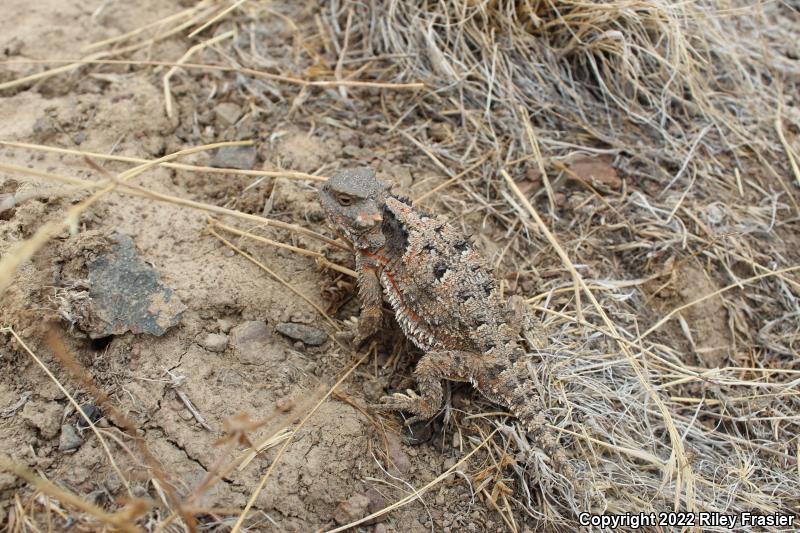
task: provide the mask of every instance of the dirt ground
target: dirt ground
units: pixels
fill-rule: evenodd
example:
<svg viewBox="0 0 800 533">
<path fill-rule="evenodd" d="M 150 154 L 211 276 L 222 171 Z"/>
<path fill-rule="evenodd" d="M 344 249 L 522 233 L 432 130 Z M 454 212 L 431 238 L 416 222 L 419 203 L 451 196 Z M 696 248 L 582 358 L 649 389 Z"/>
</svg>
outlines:
<svg viewBox="0 0 800 533">
<path fill-rule="evenodd" d="M 161 337 L 127 334 L 98 342 L 68 334 L 68 326 L 57 314 L 56 290 L 64 263 L 75 257 L 66 232 L 25 266 L 3 298 L 0 321 L 15 328 L 80 403 L 93 402 L 85 389 L 75 385 L 39 341 L 48 321 L 53 319 L 70 349 L 125 417 L 133 422 L 181 495 L 196 487 L 216 459 L 226 420 L 242 412 L 262 419 L 283 405 L 286 410 L 323 384 L 332 384 L 351 359 L 330 341 L 319 347 L 305 346 L 274 331 L 279 322 L 307 323 L 330 333 L 333 328 L 308 305 L 254 265 L 238 256 L 205 232 L 206 214 L 130 196 L 110 195 L 81 219 L 79 231 L 119 232 L 132 236 L 139 253 L 187 307 L 179 326 Z M 83 74 L 65 76 L 0 97 L 0 138 L 148 158 L 218 138 L 257 137 L 259 166 L 313 172 L 356 163 L 376 165 L 382 176 L 409 186 L 412 163 L 396 155 L 372 150 L 381 136 L 292 120 L 282 108 L 259 122 L 233 127 L 228 118 L 201 102 L 180 101 L 182 118 L 171 123 L 164 113 L 159 74 L 121 68 L 101 78 Z M 307 531 L 333 526 L 338 504 L 354 496 L 367 496 L 370 511 L 403 497 L 410 487 L 432 480 L 462 454 L 449 431 L 420 447 L 403 444 L 397 427 L 386 432 L 387 448 L 375 423 L 347 401 L 327 401 L 294 439 L 256 503 L 251 530 Z M 74 423 L 77 415 L 63 393 L 35 362 L 6 336 L 1 351 L 0 407 L 25 404 L 1 420 L 0 452 L 101 505 L 126 493 L 96 438 L 87 433 L 77 452 L 58 451 L 62 423 Z M 5 2 L 0 28 L 0 49 L 6 58 L 77 58 L 83 46 L 156 21 L 181 9 L 181 1 L 117 3 L 93 20 L 94 3 L 53 1 L 21 2 Z M 155 169 L 136 181 L 151 190 L 261 213 L 267 196 L 273 199 L 271 215 L 326 231 L 312 182 L 256 183 L 244 177 Z M 387 531 L 422 531 L 434 526 L 500 529 L 499 520 L 473 499 L 467 486 L 456 479 L 372 529 Z M 1 174 L 0 187 L 4 193 L 36 192 L 32 198 L 4 214 L 0 223 L 1 250 L 32 235 L 43 221 L 62 219 L 66 209 L 89 194 Z M 297 254 L 242 242 L 243 246 L 318 305 L 326 307 L 325 291 L 334 278 Z M 246 470 L 231 473 L 196 504 L 213 508 L 241 510 L 274 456 L 274 450 L 258 456 Z M 84 178 L 95 174 L 78 158 L 3 147 L 0 155 L 7 164 L 50 169 Z M 339 395 L 377 402 L 390 378 L 366 368 L 340 386 Z M 144 467 L 115 447 L 115 455 L 136 496 L 153 497 L 152 488 L 136 482 Z M 0 522 L 6 519 L 22 481 L 0 473 Z M 221 352 L 203 347 L 209 334 L 224 334 L 229 342 Z M 202 428 L 176 393 L 178 389 L 190 399 L 211 430 Z M 271 237 L 317 250 L 317 242 L 277 232 Z M 177 45 L 168 41 L 155 49 L 159 57 L 179 58 Z M 3 67 L 3 79 L 13 79 L 30 65 Z M 114 174 L 129 167 L 115 162 L 97 162 Z M 256 441 L 275 429 L 267 426 L 251 435 Z M 202 154 L 188 160 L 207 165 L 211 156 Z M 191 114 L 198 116 L 200 132 L 192 131 Z M 367 509 L 356 506 L 351 520 Z M 241 113 L 240 102 L 234 102 L 234 113 Z M 413 169 L 420 180 L 426 171 Z"/>
<path fill-rule="evenodd" d="M 101 412 L 100 428 L 126 481 L 120 479 L 96 435 L 82 429 L 76 448 L 65 451 L 65 425 L 76 425 L 79 417 L 61 389 L 11 335 L 0 335 L 0 457 L 7 457 L 103 508 L 123 497 L 159 501 L 166 489 L 155 486 L 135 444 L 125 437 L 118 420 L 126 419 L 137 429 L 177 496 L 192 494 L 211 470 L 217 470 L 231 425 L 242 414 L 264 422 L 248 434 L 256 443 L 314 404 L 359 356 L 331 339 L 342 319 L 357 313 L 353 281 L 291 251 L 222 233 L 321 308 L 335 310 L 336 326 L 266 272 L 207 232 L 209 213 L 137 196 L 109 193 L 82 216 L 74 232 L 62 231 L 22 267 L 0 303 L 0 325 L 12 327 L 80 405 L 95 404 Z M 225 163 L 270 170 L 281 168 L 327 176 L 340 168 L 368 165 L 403 190 L 418 196 L 448 178 L 414 144 L 385 140 L 385 130 L 369 122 L 369 111 L 352 102 L 363 123 L 329 114 L 323 121 L 303 109 L 308 99 L 336 102 L 336 89 L 294 90 L 294 97 L 244 98 L 236 76 L 225 73 L 183 71 L 173 76 L 174 118 L 165 113 L 162 78 L 167 69 L 114 65 L 101 70 L 83 68 L 0 93 L 0 139 L 149 159 L 189 147 L 223 140 L 255 139 L 255 147 L 229 153 Z M 397 417 L 377 415 L 364 407 L 390 390 L 406 387 L 415 352 L 394 329 L 378 341 L 374 354 L 338 387 L 294 437 L 256 501 L 247 523 L 251 531 L 324 531 L 395 502 L 437 477 L 467 453 L 461 427 L 440 421 L 414 438 L 400 431 Z M 130 236 L 142 261 L 159 273 L 161 283 L 185 306 L 178 325 L 159 337 L 131 332 L 91 339 L 65 314 L 65 291 L 76 290 L 74 270 L 108 249 L 78 240 L 89 231 L 102 242 L 115 232 Z M 6 0 L 0 11 L 0 54 L 4 60 L 83 57 L 87 45 L 143 26 L 183 10 L 190 4 L 179 0 L 131 2 L 80 2 L 76 0 Z M 156 167 L 131 180 L 148 190 L 295 223 L 332 237 L 316 199 L 315 181 L 261 178 Z M 364 531 L 507 531 L 500 514 L 462 476 L 451 476 L 417 501 L 363 527 Z M 0 193 L 25 199 L 0 214 L 0 254 L 33 235 L 45 221 L 62 221 L 67 211 L 92 192 L 0 171 Z M 693 333 L 687 338 L 677 321 L 663 334 L 690 363 L 713 368 L 737 357 L 734 331 L 739 323 L 724 298 L 715 296 L 683 314 Z M 204 527 L 231 526 L 276 456 L 281 440 L 241 469 L 234 469 L 192 504 L 208 509 Z M 726 285 L 698 259 L 680 262 L 668 290 L 660 290 L 663 280 L 644 283 L 642 293 L 654 317 Z M 96 180 L 129 169 L 130 164 L 0 145 L 0 158 L 5 164 Z M 444 206 L 492 257 L 503 250 L 504 228 L 453 201 Z M 257 34 L 265 47 L 283 71 L 301 74 L 285 45 L 295 38 L 291 26 L 278 16 L 262 18 Z M 278 228 L 258 229 L 258 235 L 325 254 L 329 259 L 353 268 L 349 254 L 303 235 Z M 15 495 L 32 493 L 23 480 L 0 472 L 0 523 L 15 513 Z M 102 402 L 63 366 L 56 337 L 109 398 Z M 188 48 L 182 36 L 153 43 L 147 56 L 176 62 Z M 286 323 L 307 325 L 327 337 L 321 345 L 290 338 L 275 329 Z M 0 83 L 44 69 L 28 63 L 8 63 L 0 67 Z M 453 407 L 468 414 L 475 397 L 468 387 L 453 387 Z M 534 295 L 537 279 L 508 276 L 512 290 Z M 220 154 L 198 153 L 180 162 L 210 166 Z M 592 251 L 575 248 L 576 262 L 593 263 Z M 656 256 L 650 272 L 629 272 L 631 279 L 664 269 Z M 580 209 L 582 197 L 571 194 L 563 209 Z M 155 507 L 153 524 L 166 519 Z M 309 16 L 308 10 L 298 7 L 292 16 Z M 238 445 L 230 458 L 246 452 Z"/>
</svg>

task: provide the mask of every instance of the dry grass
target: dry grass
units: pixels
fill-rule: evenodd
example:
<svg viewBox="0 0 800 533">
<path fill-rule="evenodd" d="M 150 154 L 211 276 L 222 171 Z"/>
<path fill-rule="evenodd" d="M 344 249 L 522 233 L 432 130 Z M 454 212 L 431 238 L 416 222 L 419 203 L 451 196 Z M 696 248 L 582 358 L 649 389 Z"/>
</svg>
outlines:
<svg viewBox="0 0 800 533">
<path fill-rule="evenodd" d="M 385 2 L 332 1 L 315 16 L 292 22 L 284 9 L 256 2 L 203 2 L 174 16 L 182 31 L 208 38 L 186 44 L 187 54 L 216 54 L 225 65 L 185 64 L 166 61 L 120 60 L 131 65 L 172 67 L 165 77 L 166 105 L 172 110 L 169 78 L 206 68 L 238 75 L 242 95 L 273 93 L 294 113 L 325 117 L 337 125 L 368 111 L 387 142 L 412 147 L 441 175 L 441 181 L 414 184 L 412 195 L 470 229 L 482 224 L 501 245 L 493 260 L 519 293 L 535 282 L 528 295 L 547 335 L 547 347 L 530 355 L 541 359 L 540 393 L 549 407 L 552 420 L 591 484 L 604 495 L 607 513 L 672 510 L 800 514 L 798 318 L 800 314 L 797 239 L 799 217 L 797 125 L 785 115 L 787 96 L 800 94 L 800 68 L 786 45 L 797 40 L 800 15 L 785 3 L 618 1 L 608 3 L 450 0 L 420 3 L 389 0 Z M 472 451 L 448 471 L 375 516 L 411 503 L 480 450 L 488 459 L 471 477 L 475 491 L 513 532 L 523 523 L 564 530 L 576 530 L 576 502 L 570 487 L 529 445 L 520 431 L 486 404 L 477 428 L 482 437 L 463 440 Z M 307 76 L 264 71 L 269 62 L 255 45 L 248 48 L 212 36 L 211 26 L 251 37 L 263 15 L 287 17 L 294 31 L 291 55 Z M 11 89 L 77 68 L 96 68 L 175 33 L 152 36 L 144 28 L 96 46 L 89 58 L 1 85 Z M 172 513 L 155 528 L 161 530 L 180 517 L 189 529 L 200 512 L 190 504 L 240 458 L 223 465 L 187 499 L 161 502 Z M 265 219 L 115 183 L 117 190 L 256 223 Z M 592 161 L 598 173 L 611 167 L 623 178 L 619 186 L 576 170 L 577 159 L 603 155 L 612 163 Z M 728 319 L 723 333 L 705 330 L 694 311 L 711 301 Z M 256 426 L 243 424 L 223 449 L 230 456 Z M 704 337 L 722 334 L 731 344 L 720 360 Z M 116 515 L 73 505 L 96 519 L 113 525 Z M 209 231 L 222 240 L 215 228 L 250 238 L 250 233 L 216 221 Z M 72 505 L 68 497 L 38 485 L 50 497 Z M 272 471 L 272 466 L 248 502 L 249 509 Z M 689 286 L 691 272 L 699 272 L 704 284 Z M 308 420 L 318 402 L 294 417 Z M 248 516 L 246 508 L 232 526 L 239 529 Z M 319 179 L 318 175 L 289 174 L 294 179 Z M 251 177 L 287 176 L 283 170 Z M 263 244 L 293 247 L 256 236 Z M 307 228 L 282 226 L 315 237 Z M 298 252 L 324 261 L 315 251 Z"/>
</svg>

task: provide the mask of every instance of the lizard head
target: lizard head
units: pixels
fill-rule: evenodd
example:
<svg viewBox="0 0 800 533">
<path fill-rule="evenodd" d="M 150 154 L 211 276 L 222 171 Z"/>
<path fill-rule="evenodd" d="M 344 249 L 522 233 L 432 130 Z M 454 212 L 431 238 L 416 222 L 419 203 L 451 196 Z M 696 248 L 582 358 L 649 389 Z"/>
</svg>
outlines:
<svg viewBox="0 0 800 533">
<path fill-rule="evenodd" d="M 362 168 L 339 172 L 326 181 L 319 189 L 320 203 L 330 223 L 336 231 L 349 240 L 357 248 L 374 248 L 383 246 L 383 237 L 381 233 L 382 209 L 391 188 L 390 184 L 377 178 L 373 170 L 366 168 Z"/>
</svg>

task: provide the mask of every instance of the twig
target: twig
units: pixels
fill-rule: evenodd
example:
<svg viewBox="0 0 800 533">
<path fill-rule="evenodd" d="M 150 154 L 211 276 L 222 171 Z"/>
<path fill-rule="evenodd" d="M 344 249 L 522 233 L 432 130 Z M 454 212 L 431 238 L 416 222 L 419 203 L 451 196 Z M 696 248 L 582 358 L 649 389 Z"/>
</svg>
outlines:
<svg viewBox="0 0 800 533">
<path fill-rule="evenodd" d="M 326 181 L 327 177 L 287 170 L 271 171 L 213 167 L 169 162 L 162 162 L 159 166 L 176 169 L 183 170 L 221 174 L 232 174 L 257 177 L 267 177 L 284 178 L 322 182 Z M 147 159 L 69 149 L 28 143 L 5 141 L 0 141 L 0 145 L 15 147 L 40 151 L 67 154 L 98 159 L 143 164 L 152 161 Z"/>
<path fill-rule="evenodd" d="M 307 87 L 356 87 L 399 90 L 416 90 L 425 88 L 425 83 L 397 83 L 349 80 L 309 80 L 288 76 L 279 75 L 248 68 L 194 63 L 184 63 L 161 61 L 109 60 L 92 58 L 90 59 L 64 60 L 43 60 L 38 62 L 49 63 L 70 63 L 67 65 L 0 84 L 0 90 L 9 89 L 58 74 L 86 64 L 111 64 L 178 67 L 186 69 L 205 70 L 224 72 L 235 72 L 261 78 Z M 27 63 L 35 63 L 38 61 L 23 61 Z"/>
</svg>

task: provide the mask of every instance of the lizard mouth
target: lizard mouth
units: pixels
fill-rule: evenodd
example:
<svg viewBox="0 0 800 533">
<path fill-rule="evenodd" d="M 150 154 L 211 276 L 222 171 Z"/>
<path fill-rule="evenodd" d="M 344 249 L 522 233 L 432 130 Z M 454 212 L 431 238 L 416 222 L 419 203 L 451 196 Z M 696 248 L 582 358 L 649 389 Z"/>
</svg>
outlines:
<svg viewBox="0 0 800 533">
<path fill-rule="evenodd" d="M 379 224 L 382 223 L 383 219 L 382 215 L 378 212 L 371 213 L 366 211 L 359 211 L 354 221 L 354 227 L 362 232 L 362 233 L 370 230 Z"/>
</svg>

